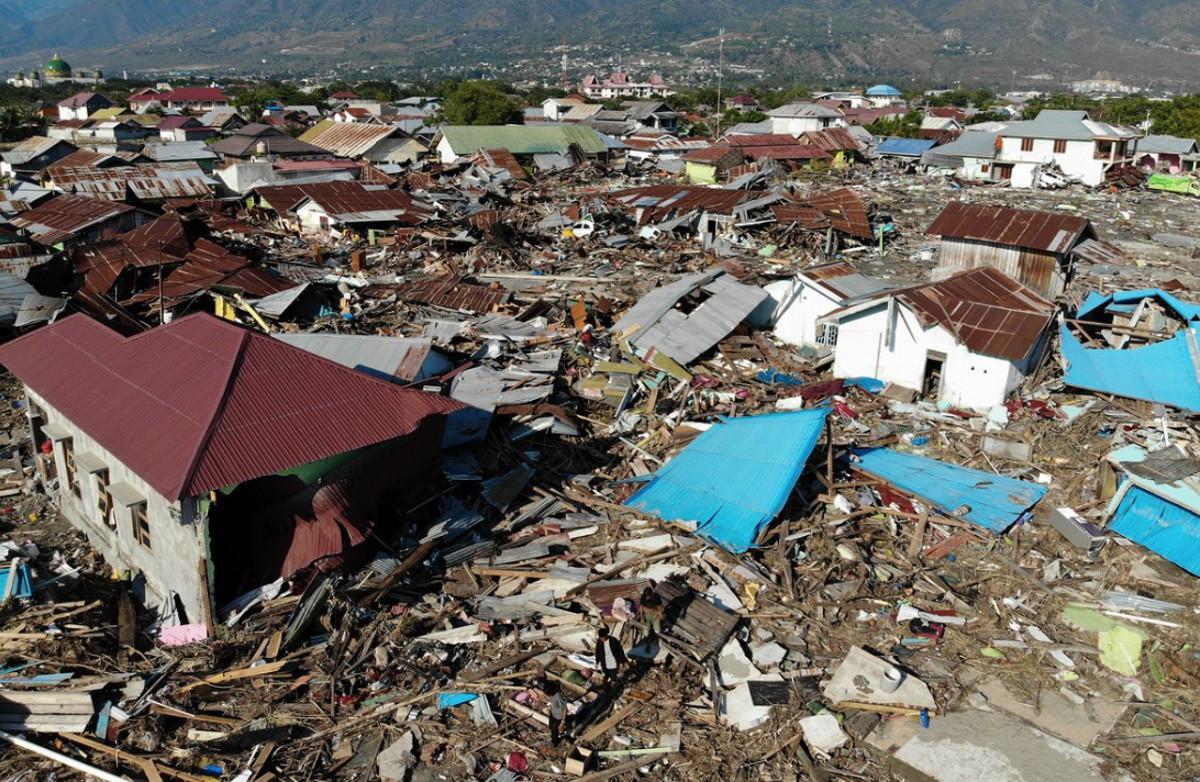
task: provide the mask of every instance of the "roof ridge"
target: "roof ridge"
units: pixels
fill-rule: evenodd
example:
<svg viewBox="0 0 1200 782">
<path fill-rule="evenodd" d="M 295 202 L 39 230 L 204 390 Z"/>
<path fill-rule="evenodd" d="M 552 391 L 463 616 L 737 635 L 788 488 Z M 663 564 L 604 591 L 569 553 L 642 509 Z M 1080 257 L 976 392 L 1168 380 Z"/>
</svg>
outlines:
<svg viewBox="0 0 1200 782">
<path fill-rule="evenodd" d="M 192 483 L 214 434 L 224 415 L 233 384 L 245 355 L 247 346 L 252 334 L 247 328 L 235 327 L 241 332 L 233 359 L 229 364 L 222 390 L 212 414 L 208 416 L 208 423 L 178 487 L 177 492 L 180 499 L 184 496 Z M 219 319 L 211 315 L 213 321 L 217 321 L 217 325 L 226 325 Z"/>
</svg>

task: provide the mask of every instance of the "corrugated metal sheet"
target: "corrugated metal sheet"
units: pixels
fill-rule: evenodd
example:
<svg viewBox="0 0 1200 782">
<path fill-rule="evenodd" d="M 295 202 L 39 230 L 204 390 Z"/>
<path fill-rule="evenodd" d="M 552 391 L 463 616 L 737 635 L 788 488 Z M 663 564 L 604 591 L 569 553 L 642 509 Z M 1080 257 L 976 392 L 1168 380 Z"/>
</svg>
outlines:
<svg viewBox="0 0 1200 782">
<path fill-rule="evenodd" d="M 1015 361 L 1025 359 L 1039 343 L 1054 314 L 1054 306 L 1015 280 L 994 269 L 985 267 L 962 272 L 944 280 L 897 291 L 894 295 L 909 306 L 926 325 L 938 323 L 974 352 Z"/>
<path fill-rule="evenodd" d="M 395 286 L 395 292 L 400 300 L 412 303 L 431 305 L 454 310 L 461 310 L 478 313 L 486 313 L 492 311 L 506 300 L 508 295 L 504 289 L 485 286 L 467 282 L 461 277 L 451 275 L 402 283 Z"/>
<path fill-rule="evenodd" d="M 936 142 L 924 139 L 888 138 L 877 146 L 876 153 L 881 156 L 888 156 L 920 158 L 923 153 L 935 146 Z"/>
<path fill-rule="evenodd" d="M 630 497 L 626 504 L 666 519 L 697 522 L 698 533 L 734 553 L 743 553 L 753 546 L 763 528 L 781 512 L 821 434 L 829 409 L 817 409 L 720 420 L 660 469 L 649 484 Z"/>
<path fill-rule="evenodd" d="M 1200 359 L 1198 355 L 1196 333 L 1191 329 L 1183 329 L 1169 340 L 1139 347 L 1122 349 L 1085 348 L 1064 324 L 1060 329 L 1061 340 L 1060 351 L 1066 366 L 1063 382 L 1072 387 L 1164 404 L 1194 413 L 1200 413 Z"/>
<path fill-rule="evenodd" d="M 130 196 L 144 201 L 184 197 L 208 197 L 212 195 L 212 180 L 193 162 L 176 162 L 150 165 L 124 166 L 105 168 L 86 166 L 58 167 L 51 172 L 49 180 L 55 188 L 68 192 L 84 194 L 119 202 Z"/>
<path fill-rule="evenodd" d="M 607 153 L 608 147 L 593 128 L 581 125 L 568 126 L 564 125 L 528 126 L 517 125 L 495 126 L 463 126 L 445 125 L 440 131 L 456 155 L 463 158 L 472 155 L 481 149 L 506 149 L 517 155 L 530 155 L 540 153 L 567 153 L 572 146 L 577 146 L 586 154 L 593 155 Z"/>
<path fill-rule="evenodd" d="M 1124 537 L 1149 549 L 1194 575 L 1200 575 L 1200 517 L 1194 511 L 1169 501 L 1160 496 L 1131 482 L 1114 498 L 1117 504 L 1111 512 L 1110 528 Z"/>
<path fill-rule="evenodd" d="M 131 211 L 132 206 L 84 196 L 61 195 L 13 217 L 12 224 L 29 232 L 34 240 L 46 246 L 64 241 L 89 228 Z"/>
<path fill-rule="evenodd" d="M 693 212 L 706 212 L 731 216 L 739 205 L 766 196 L 765 192 L 668 185 L 656 185 L 612 192 L 605 196 L 625 208 L 640 211 L 640 224 L 658 223 Z"/>
<path fill-rule="evenodd" d="M 305 141 L 341 157 L 350 158 L 357 158 L 364 155 L 380 142 L 396 134 L 397 129 L 389 125 L 381 125 L 353 122 L 332 122 L 317 133 L 311 135 L 305 134 L 301 138 Z"/>
<path fill-rule="evenodd" d="M 316 196 L 318 197 L 342 194 L 359 194 L 365 190 L 359 182 L 345 181 L 330 181 L 306 184 L 270 186 L 259 187 L 254 190 L 261 202 L 281 214 L 291 210 L 308 197 Z"/>
<path fill-rule="evenodd" d="M 628 334 L 629 341 L 642 354 L 652 349 L 660 351 L 675 361 L 685 365 L 693 361 L 727 335 L 769 296 L 760 287 L 739 284 L 720 269 L 714 269 L 704 273 L 685 276 L 675 282 L 649 292 L 614 325 L 613 332 Z M 703 287 L 711 295 L 687 314 L 674 308 L 679 301 Z"/>
<path fill-rule="evenodd" d="M 808 203 L 827 217 L 835 230 L 860 239 L 871 240 L 874 234 L 865 204 L 856 192 L 848 188 L 843 188 L 825 193 L 819 193 L 809 197 Z"/>
<path fill-rule="evenodd" d="M 0 347 L 0 363 L 169 500 L 193 496 L 407 434 L 417 429 L 427 417 L 448 413 L 460 407 L 454 401 L 381 382 L 269 337 L 199 313 L 128 339 L 86 316 L 72 316 Z"/>
<path fill-rule="evenodd" d="M 1044 212 L 955 202 L 950 202 L 927 230 L 926 234 L 951 239 L 967 240 L 1014 246 L 1062 255 L 1069 251 L 1084 238 L 1094 238 L 1094 232 L 1089 221 L 1081 217 Z"/>
<path fill-rule="evenodd" d="M 445 359 L 435 360 L 437 372 L 421 372 L 432 350 L 432 338 L 405 338 L 359 335 L 325 334 L 280 334 L 272 335 L 286 343 L 315 354 L 346 367 L 392 382 L 412 382 L 451 369 L 451 364 Z"/>
<path fill-rule="evenodd" d="M 998 534 L 1002 533 L 1014 524 L 1024 512 L 1036 505 L 1047 492 L 1047 488 L 1037 484 L 884 448 L 853 449 L 853 469 L 878 479 L 922 500 L 934 509 L 950 516 L 961 518 Z"/>
</svg>

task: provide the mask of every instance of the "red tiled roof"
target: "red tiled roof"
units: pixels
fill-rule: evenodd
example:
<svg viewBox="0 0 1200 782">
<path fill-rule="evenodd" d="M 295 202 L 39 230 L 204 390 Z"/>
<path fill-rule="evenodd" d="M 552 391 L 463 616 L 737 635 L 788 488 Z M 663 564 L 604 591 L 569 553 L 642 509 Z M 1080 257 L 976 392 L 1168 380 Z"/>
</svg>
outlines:
<svg viewBox="0 0 1200 782">
<path fill-rule="evenodd" d="M 462 406 L 446 398 L 402 388 L 357 372 L 275 339 L 199 313 L 127 339 L 87 316 L 74 315 L 0 347 L 0 361 L 32 390 L 170 501 L 193 496 L 413 433 L 430 417 L 451 412 Z"/>
</svg>

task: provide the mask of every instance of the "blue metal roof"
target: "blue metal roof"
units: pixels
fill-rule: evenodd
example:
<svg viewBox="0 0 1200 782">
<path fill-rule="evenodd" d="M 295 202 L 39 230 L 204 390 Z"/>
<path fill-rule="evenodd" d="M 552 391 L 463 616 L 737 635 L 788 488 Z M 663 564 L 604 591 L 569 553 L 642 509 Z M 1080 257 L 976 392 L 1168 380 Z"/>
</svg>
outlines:
<svg viewBox="0 0 1200 782">
<path fill-rule="evenodd" d="M 761 530 L 781 512 L 820 436 L 829 409 L 814 409 L 722 420 L 705 431 L 657 473 L 651 482 L 628 499 L 626 504 L 667 520 L 695 521 L 698 525 L 698 533 L 736 554 L 751 549 Z"/>
<path fill-rule="evenodd" d="M 884 448 L 853 450 L 858 460 L 853 466 L 858 470 L 879 479 L 923 500 L 942 513 L 961 518 L 996 533 L 1002 533 L 1016 522 L 1021 515 L 1039 502 L 1047 490 L 1045 486 Z"/>
<path fill-rule="evenodd" d="M 912 139 L 892 137 L 885 140 L 877 147 L 876 152 L 881 155 L 891 155 L 909 157 L 919 157 L 926 151 L 934 147 L 937 142 L 926 139 Z"/>
<path fill-rule="evenodd" d="M 1171 309 L 1183 320 L 1200 320 L 1200 305 L 1182 301 L 1176 298 L 1169 293 L 1160 289 L 1144 289 L 1133 291 L 1123 291 L 1106 294 L 1091 291 L 1077 312 L 1077 318 L 1084 319 L 1102 309 L 1124 305 L 1132 307 L 1145 298 L 1154 298 Z"/>
<path fill-rule="evenodd" d="M 871 87 L 866 90 L 866 95 L 872 97 L 881 96 L 886 96 L 893 97 L 902 95 L 901 91 L 897 88 L 891 85 L 885 84 L 879 84 Z"/>
<path fill-rule="evenodd" d="M 1110 528 L 1128 539 L 1146 547 L 1194 575 L 1200 575 L 1200 517 L 1186 509 L 1137 486 L 1129 485 L 1113 515 Z"/>
<path fill-rule="evenodd" d="M 1200 412 L 1200 384 L 1197 380 L 1196 349 L 1196 335 L 1192 329 L 1182 329 L 1172 339 L 1140 347 L 1121 349 L 1086 349 L 1066 327 L 1062 325 L 1060 350 L 1067 367 L 1063 380 L 1069 386 L 1135 399 L 1161 403 L 1195 413 Z"/>
</svg>

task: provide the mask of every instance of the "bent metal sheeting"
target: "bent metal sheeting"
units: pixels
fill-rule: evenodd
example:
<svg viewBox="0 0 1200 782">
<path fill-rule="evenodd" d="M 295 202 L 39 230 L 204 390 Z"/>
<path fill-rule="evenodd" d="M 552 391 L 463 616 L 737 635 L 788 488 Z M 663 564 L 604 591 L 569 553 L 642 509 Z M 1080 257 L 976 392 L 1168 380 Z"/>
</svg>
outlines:
<svg viewBox="0 0 1200 782">
<path fill-rule="evenodd" d="M 720 420 L 708 429 L 657 472 L 651 482 L 628 499 L 626 504 L 667 520 L 691 521 L 698 524 L 697 533 L 734 553 L 743 553 L 753 546 L 763 528 L 773 520 L 783 508 L 819 439 L 829 409 L 817 409 Z"/>
</svg>

